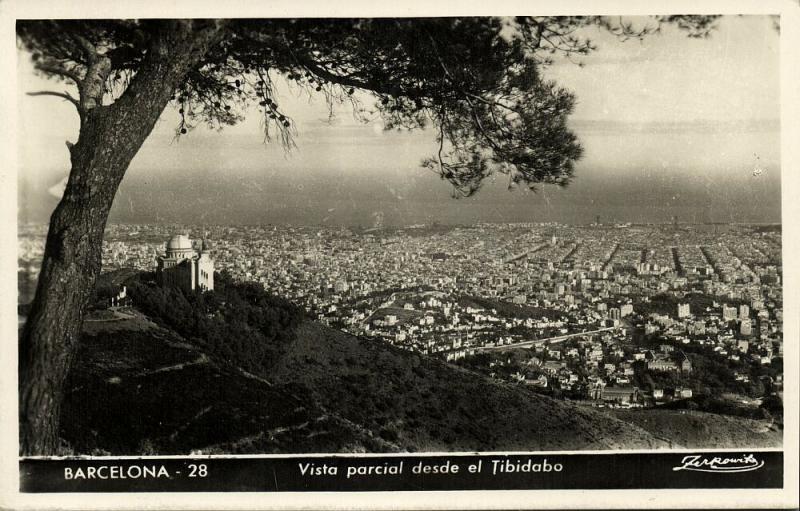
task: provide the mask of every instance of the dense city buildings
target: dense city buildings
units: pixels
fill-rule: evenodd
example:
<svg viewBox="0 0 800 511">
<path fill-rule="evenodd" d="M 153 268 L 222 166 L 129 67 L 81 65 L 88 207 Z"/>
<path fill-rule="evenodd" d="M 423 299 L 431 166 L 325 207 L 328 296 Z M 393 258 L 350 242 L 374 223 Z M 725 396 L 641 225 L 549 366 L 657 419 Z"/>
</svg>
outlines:
<svg viewBox="0 0 800 511">
<path fill-rule="evenodd" d="M 484 224 L 454 227 L 416 225 L 399 229 L 352 230 L 345 228 L 275 226 L 220 226 L 203 228 L 214 245 L 213 267 L 238 279 L 261 282 L 268 291 L 303 306 L 314 319 L 358 336 L 369 337 L 456 363 L 468 363 L 490 375 L 578 399 L 592 400 L 617 406 L 633 406 L 689 396 L 712 385 L 700 379 L 712 363 L 724 368 L 723 380 L 780 390 L 782 375 L 758 370 L 780 362 L 783 352 L 781 246 L 780 227 L 740 225 L 570 225 L 532 224 Z M 103 252 L 104 271 L 127 267 L 151 272 L 187 252 L 186 261 L 201 260 L 209 245 L 205 241 L 197 256 L 187 236 L 172 237 L 163 255 L 164 241 L 175 232 L 199 233 L 193 226 L 109 225 Z M 44 241 L 45 227 L 25 226 L 20 235 L 20 283 L 23 302 L 35 277 Z M 213 290 L 213 280 L 199 286 Z"/>
</svg>

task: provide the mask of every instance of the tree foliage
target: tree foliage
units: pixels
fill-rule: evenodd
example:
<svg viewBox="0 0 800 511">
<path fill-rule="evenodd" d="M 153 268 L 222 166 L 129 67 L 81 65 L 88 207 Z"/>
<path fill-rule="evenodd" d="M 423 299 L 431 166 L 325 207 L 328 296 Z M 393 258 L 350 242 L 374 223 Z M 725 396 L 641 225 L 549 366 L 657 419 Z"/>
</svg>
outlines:
<svg viewBox="0 0 800 511">
<path fill-rule="evenodd" d="M 193 32 L 216 31 L 218 40 L 173 93 L 172 104 L 181 116 L 175 134 L 182 135 L 201 123 L 219 128 L 239 122 L 248 107 L 258 107 L 266 140 L 276 138 L 290 148 L 297 129 L 289 113 L 280 105 L 274 84 L 281 78 L 310 94 L 322 94 L 330 106 L 340 102 L 351 102 L 355 114 L 363 119 L 373 112 L 383 117 L 387 128 L 431 128 L 439 144 L 437 152 L 422 163 L 452 184 L 460 196 L 474 193 L 489 174 L 499 172 L 509 175 L 509 185 L 533 186 L 538 183 L 566 185 L 573 175 L 574 163 L 581 155 L 581 147 L 565 121 L 576 103 L 572 93 L 542 77 L 542 67 L 552 63 L 554 55 L 582 56 L 597 48 L 591 39 L 579 35 L 583 28 L 597 26 L 623 39 L 638 38 L 659 31 L 664 23 L 676 24 L 694 38 L 708 35 L 715 22 L 715 16 L 663 16 L 638 27 L 622 18 L 589 16 L 581 17 L 335 19 L 139 20 L 55 20 L 19 22 L 18 34 L 42 74 L 76 84 L 78 93 L 46 91 L 32 94 L 51 94 L 72 101 L 82 117 L 97 104 L 111 104 L 124 96 L 141 66 L 146 62 L 161 32 L 173 30 L 175 24 L 190 23 Z M 376 97 L 376 105 L 363 105 L 364 92 Z"/>
<path fill-rule="evenodd" d="M 301 309 L 285 300 L 268 294 L 260 284 L 250 282 L 236 283 L 226 272 L 216 274 L 215 280 L 216 286 L 214 291 L 184 291 L 180 289 L 157 287 L 154 283 L 140 282 L 131 284 L 129 291 L 135 305 L 150 317 L 172 329 L 188 341 L 237 366 L 263 376 L 269 376 L 269 369 L 283 350 L 294 338 L 295 329 L 305 316 Z"/>
</svg>

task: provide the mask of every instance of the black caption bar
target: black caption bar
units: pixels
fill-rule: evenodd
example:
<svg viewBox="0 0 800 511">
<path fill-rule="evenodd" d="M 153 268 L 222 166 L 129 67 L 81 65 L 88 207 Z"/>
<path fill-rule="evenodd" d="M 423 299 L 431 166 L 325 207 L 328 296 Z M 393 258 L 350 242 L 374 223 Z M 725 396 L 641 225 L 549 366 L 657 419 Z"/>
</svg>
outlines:
<svg viewBox="0 0 800 511">
<path fill-rule="evenodd" d="M 364 491 L 508 490 L 535 489 L 650 489 L 695 488 L 781 488 L 783 483 L 783 453 L 776 451 L 728 451 L 730 452 L 602 454 L 445 455 L 428 456 L 414 455 L 367 457 L 334 456 L 320 457 L 303 456 L 279 458 L 266 457 L 216 458 L 193 457 L 162 459 L 154 458 L 124 459 L 20 459 L 20 492 L 133 492 Z"/>
</svg>

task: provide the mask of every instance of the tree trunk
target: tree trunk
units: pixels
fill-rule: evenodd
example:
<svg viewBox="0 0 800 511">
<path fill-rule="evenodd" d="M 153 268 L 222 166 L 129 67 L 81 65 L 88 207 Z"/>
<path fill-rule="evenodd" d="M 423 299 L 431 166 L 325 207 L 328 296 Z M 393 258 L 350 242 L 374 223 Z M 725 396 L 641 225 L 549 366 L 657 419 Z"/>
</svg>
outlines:
<svg viewBox="0 0 800 511">
<path fill-rule="evenodd" d="M 220 32 L 194 30 L 191 22 L 173 22 L 154 38 L 152 48 L 124 95 L 110 106 L 99 106 L 83 112 L 79 139 L 71 149 L 71 169 L 64 195 L 51 217 L 42 266 L 35 297 L 21 337 L 19 367 L 19 390 L 20 452 L 24 455 L 53 455 L 59 447 L 59 422 L 65 382 L 75 354 L 84 315 L 101 268 L 102 244 L 107 218 L 119 185 L 131 161 L 146 139 L 186 73 L 201 60 Z"/>
</svg>

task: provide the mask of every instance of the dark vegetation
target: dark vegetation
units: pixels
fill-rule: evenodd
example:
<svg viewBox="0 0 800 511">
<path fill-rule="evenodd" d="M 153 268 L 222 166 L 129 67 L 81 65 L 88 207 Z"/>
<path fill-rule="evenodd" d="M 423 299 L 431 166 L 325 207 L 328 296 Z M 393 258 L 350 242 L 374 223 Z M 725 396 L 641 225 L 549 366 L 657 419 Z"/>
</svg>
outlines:
<svg viewBox="0 0 800 511">
<path fill-rule="evenodd" d="M 415 286 L 416 287 L 405 288 L 397 287 L 379 290 L 364 294 L 358 297 L 358 302 L 365 302 L 369 300 L 385 300 L 395 293 L 402 293 L 405 295 L 412 295 L 436 290 L 430 286 L 425 285 Z"/>
<path fill-rule="evenodd" d="M 604 414 L 539 395 L 523 387 L 490 380 L 483 376 L 430 357 L 400 349 L 378 341 L 358 338 L 307 321 L 300 327 L 292 348 L 273 369 L 273 377 L 281 381 L 293 381 L 307 390 L 317 403 L 347 419 L 372 431 L 381 438 L 409 451 L 504 450 L 612 448 L 626 445 L 661 446 L 659 441 Z"/>
<path fill-rule="evenodd" d="M 209 354 L 232 363 L 256 374 L 264 375 L 294 337 L 295 329 L 305 317 L 303 310 L 286 300 L 267 293 L 261 284 L 250 282 L 235 282 L 226 272 L 215 274 L 215 290 L 188 292 L 175 288 L 163 288 L 151 281 L 143 280 L 131 283 L 128 289 L 134 305 L 159 324 L 173 330 L 191 344 L 203 349 Z"/>
<path fill-rule="evenodd" d="M 681 386 L 692 388 L 693 392 L 706 396 L 718 396 L 725 393 L 743 394 L 752 397 L 761 397 L 773 393 L 773 383 L 778 375 L 783 373 L 782 358 L 777 358 L 769 365 L 763 365 L 744 355 L 739 361 L 729 359 L 715 351 L 711 346 L 694 343 L 683 344 L 657 336 L 640 337 L 637 344 L 657 351 L 660 345 L 673 345 L 675 349 L 674 356 L 679 357 L 678 352 L 683 351 L 692 363 L 692 372 L 687 374 L 647 370 L 643 364 L 636 364 L 635 383 L 643 388 L 657 387 L 662 388 Z M 750 381 L 737 380 L 736 373 L 746 377 Z"/>
<path fill-rule="evenodd" d="M 524 319 L 540 319 L 545 317 L 551 320 L 557 319 L 563 315 L 561 311 L 526 305 L 510 303 L 505 301 L 493 299 L 471 296 L 464 296 L 459 299 L 459 305 L 466 307 L 483 308 L 488 310 L 495 309 L 500 316 Z"/>
<path fill-rule="evenodd" d="M 384 444 L 338 418 L 324 413 L 290 385 L 277 385 L 245 375 L 229 364 L 209 358 L 201 351 L 187 344 L 173 332 L 150 324 L 148 328 L 130 324 L 131 330 L 100 331 L 82 338 L 76 365 L 69 377 L 62 420 L 61 437 L 70 448 L 64 454 L 187 454 L 193 450 L 201 450 L 206 453 L 340 452 L 354 446 L 375 451 L 388 450 Z"/>
<path fill-rule="evenodd" d="M 715 351 L 711 346 L 696 343 L 680 344 L 673 340 L 654 335 L 640 337 L 636 343 L 656 351 L 662 345 L 674 345 L 673 359 L 679 360 L 679 350 L 686 354 L 692 364 L 692 371 L 688 373 L 649 370 L 643 362 L 634 363 L 635 373 L 633 383 L 643 389 L 687 387 L 693 390 L 692 398 L 670 402 L 659 407 L 677 410 L 696 410 L 718 414 L 755 419 L 775 419 L 780 427 L 783 420 L 783 406 L 781 398 L 776 393 L 775 380 L 783 371 L 783 358 L 775 358 L 770 365 L 763 365 L 744 355 L 739 361 L 731 360 Z M 722 396 L 728 394 L 744 396 L 750 398 L 762 398 L 762 406 L 750 406 Z M 745 379 L 737 379 L 737 374 Z"/>
</svg>

